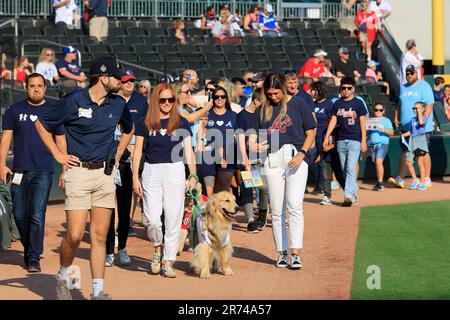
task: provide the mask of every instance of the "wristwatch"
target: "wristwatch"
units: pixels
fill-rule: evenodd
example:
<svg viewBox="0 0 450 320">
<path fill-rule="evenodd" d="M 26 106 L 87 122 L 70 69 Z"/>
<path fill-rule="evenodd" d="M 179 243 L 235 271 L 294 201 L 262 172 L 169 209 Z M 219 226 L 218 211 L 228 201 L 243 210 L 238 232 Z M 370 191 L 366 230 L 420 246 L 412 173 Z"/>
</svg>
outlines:
<svg viewBox="0 0 450 320">
<path fill-rule="evenodd" d="M 300 148 L 299 153 L 302 153 L 305 157 L 307 153 L 305 150 L 301 149 Z"/>
</svg>

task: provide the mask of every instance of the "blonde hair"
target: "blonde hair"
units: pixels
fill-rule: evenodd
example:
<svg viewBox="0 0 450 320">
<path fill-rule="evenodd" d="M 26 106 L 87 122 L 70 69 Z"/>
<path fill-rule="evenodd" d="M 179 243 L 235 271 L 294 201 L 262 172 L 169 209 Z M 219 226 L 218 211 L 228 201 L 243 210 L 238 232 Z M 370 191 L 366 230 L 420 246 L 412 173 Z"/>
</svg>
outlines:
<svg viewBox="0 0 450 320">
<path fill-rule="evenodd" d="M 270 100 L 267 96 L 267 91 L 270 89 L 278 89 L 282 91 L 282 95 L 280 103 L 281 108 L 279 116 L 280 120 L 284 118 L 287 112 L 287 96 L 286 87 L 284 86 L 284 82 L 281 76 L 276 74 L 269 74 L 265 79 L 263 86 L 266 99 L 265 103 L 262 106 L 262 111 L 260 114 L 260 118 L 261 122 L 265 122 L 265 123 L 269 122 L 272 118 L 273 114 L 273 107 Z"/>
<path fill-rule="evenodd" d="M 222 87 L 227 91 L 228 96 L 230 100 L 230 103 L 234 103 L 238 104 L 239 102 L 239 96 L 236 90 L 236 88 L 233 82 L 226 78 L 220 78 L 218 81 L 218 85 L 221 81 L 223 83 Z"/>
<path fill-rule="evenodd" d="M 184 20 L 176 20 L 174 21 L 173 21 L 172 25 L 175 30 L 182 24 L 184 23 Z"/>
<path fill-rule="evenodd" d="M 187 83 L 179 82 L 175 82 L 171 84 L 173 93 L 176 101 L 177 107 L 179 106 L 179 94 L 183 86 L 187 86 L 189 89 L 189 85 Z"/>
<path fill-rule="evenodd" d="M 46 55 L 47 51 L 51 51 L 53 53 L 53 57 L 51 61 L 51 63 L 55 64 L 55 51 L 51 48 L 46 48 L 48 47 L 44 48 L 43 48 L 38 59 L 38 63 L 44 62 L 45 60 Z"/>
</svg>

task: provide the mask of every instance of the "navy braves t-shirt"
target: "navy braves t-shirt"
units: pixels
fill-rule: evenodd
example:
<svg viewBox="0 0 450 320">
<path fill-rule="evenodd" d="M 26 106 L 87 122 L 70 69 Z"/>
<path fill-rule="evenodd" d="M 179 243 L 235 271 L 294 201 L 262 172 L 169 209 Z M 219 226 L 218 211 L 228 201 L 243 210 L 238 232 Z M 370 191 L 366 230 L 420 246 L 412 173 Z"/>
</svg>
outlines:
<svg viewBox="0 0 450 320">
<path fill-rule="evenodd" d="M 69 72 L 73 74 L 78 76 L 79 75 L 82 73 L 82 70 L 78 63 L 76 61 L 72 62 L 68 62 L 63 59 L 59 59 L 55 64 L 58 71 L 58 73 L 60 68 L 64 68 Z M 60 76 L 62 76 L 61 73 Z"/>
<path fill-rule="evenodd" d="M 50 108 L 50 104 L 46 103 L 40 106 L 34 106 L 23 100 L 11 105 L 6 111 L 3 118 L 3 130 L 13 130 L 14 147 L 14 151 L 13 171 L 30 171 L 53 172 L 53 158 L 51 154 L 45 146 L 37 133 L 34 122 L 39 118 Z M 59 126 L 52 132 L 56 135 L 63 135 L 65 132 L 63 126 Z"/>
<path fill-rule="evenodd" d="M 334 105 L 332 101 L 328 99 L 327 99 L 322 102 L 315 103 L 315 107 L 314 111 L 316 116 L 317 122 L 317 124 L 316 141 L 318 137 L 322 140 L 324 135 L 325 135 L 328 125 L 330 119 L 332 114 Z"/>
<path fill-rule="evenodd" d="M 103 162 L 107 159 L 109 155 L 114 154 L 116 150 L 115 138 L 114 134 L 117 124 L 121 125 L 124 133 L 130 133 L 133 128 L 133 124 L 130 113 L 123 98 L 117 95 L 111 94 L 106 97 L 102 105 L 93 102 L 89 93 L 89 89 L 85 89 L 71 93 L 66 96 L 58 103 L 51 106 L 39 120 L 46 129 L 51 132 L 64 123 L 66 131 L 66 135 L 69 154 L 77 156 L 81 162 L 91 162 L 98 163 Z"/>
<path fill-rule="evenodd" d="M 306 131 L 312 129 L 316 128 L 317 124 L 311 111 L 307 108 L 302 107 L 302 102 L 300 98 L 294 96 L 287 104 L 287 111 L 284 117 L 280 118 L 281 106 L 274 106 L 272 117 L 268 122 L 264 121 L 260 122 L 260 129 L 267 129 L 267 141 L 269 145 L 269 153 L 276 152 L 285 144 L 291 144 L 295 146 L 297 150 L 300 150 L 303 145 L 306 138 Z M 259 141 L 263 141 L 264 138 L 259 137 Z"/>
<path fill-rule="evenodd" d="M 296 97 L 301 98 L 304 102 L 301 104 L 302 106 L 306 104 L 310 109 L 311 112 L 314 112 L 314 102 L 311 96 L 307 93 L 301 90 L 300 89 L 296 95 Z"/>
<path fill-rule="evenodd" d="M 257 110 L 253 113 L 248 111 L 245 109 L 238 114 L 237 115 L 237 128 L 236 133 L 239 134 L 245 134 L 246 141 L 247 141 L 249 136 L 253 133 L 257 134 L 258 122 Z M 248 151 L 247 149 L 247 153 L 248 155 Z M 253 160 L 255 159 L 251 159 L 249 160 Z"/>
<path fill-rule="evenodd" d="M 148 108 L 148 104 L 147 100 L 143 95 L 138 93 L 139 92 L 133 92 L 131 96 L 126 105 L 130 113 L 132 121 L 136 124 L 136 122 L 140 119 L 145 116 Z"/>
<path fill-rule="evenodd" d="M 361 142 L 361 137 L 360 116 L 364 116 L 368 114 L 367 113 L 363 103 L 359 99 L 355 98 L 349 101 L 345 101 L 345 100 L 341 98 L 337 100 L 336 99 L 333 110 L 333 115 L 337 117 L 337 124 L 339 125 L 338 134 L 337 140 L 352 140 L 356 141 Z"/>
<path fill-rule="evenodd" d="M 164 119 L 160 120 L 161 128 L 158 132 L 154 131 L 148 132 L 145 126 L 144 118 L 141 118 L 136 125 L 135 135 L 144 137 L 148 134 L 146 141 L 145 152 L 145 161 L 151 164 L 164 163 L 171 163 L 183 161 L 183 150 L 182 141 L 187 135 L 191 136 L 190 125 L 185 119 L 181 119 L 179 128 L 170 135 L 167 132 L 167 128 L 169 119 Z"/>
</svg>

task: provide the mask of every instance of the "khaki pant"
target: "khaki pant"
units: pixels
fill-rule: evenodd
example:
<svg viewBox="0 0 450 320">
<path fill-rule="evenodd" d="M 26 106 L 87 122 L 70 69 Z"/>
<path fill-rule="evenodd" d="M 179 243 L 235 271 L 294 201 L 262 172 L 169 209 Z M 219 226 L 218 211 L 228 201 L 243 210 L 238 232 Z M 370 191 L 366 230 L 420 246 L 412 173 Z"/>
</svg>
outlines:
<svg viewBox="0 0 450 320">
<path fill-rule="evenodd" d="M 107 17 L 94 17 L 90 19 L 89 26 L 89 33 L 90 37 L 95 37 L 99 43 L 100 42 L 101 42 L 104 37 L 105 39 L 108 35 L 108 21 Z"/>
</svg>

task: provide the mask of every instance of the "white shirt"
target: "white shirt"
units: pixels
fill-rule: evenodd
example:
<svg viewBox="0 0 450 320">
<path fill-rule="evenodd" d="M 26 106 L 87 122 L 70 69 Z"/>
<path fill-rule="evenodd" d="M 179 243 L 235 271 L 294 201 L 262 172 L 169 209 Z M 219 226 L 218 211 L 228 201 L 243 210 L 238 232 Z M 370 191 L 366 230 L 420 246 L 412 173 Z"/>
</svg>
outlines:
<svg viewBox="0 0 450 320">
<path fill-rule="evenodd" d="M 371 1 L 370 5 L 370 9 L 373 11 L 375 11 L 377 16 L 380 20 L 381 21 L 386 14 L 392 12 L 392 8 L 390 4 L 386 1 L 388 0 L 384 0 L 379 4 L 381 5 L 377 5 L 376 1 Z"/>
<path fill-rule="evenodd" d="M 419 55 L 419 59 L 412 53 L 409 50 L 402 55 L 401 60 L 400 82 L 402 85 L 406 83 L 407 83 L 406 77 L 405 70 L 408 65 L 414 65 L 418 73 L 418 78 L 422 80 L 422 76 L 420 70 L 423 57 Z"/>
<path fill-rule="evenodd" d="M 63 22 L 68 25 L 72 26 L 73 24 L 73 15 L 74 11 L 77 7 L 74 0 L 71 0 L 69 3 L 63 6 L 56 9 L 55 12 L 56 13 L 55 20 L 55 24 L 59 22 Z M 53 2 L 53 6 L 57 5 L 57 4 L 62 2 L 64 0 L 54 0 Z"/>
<path fill-rule="evenodd" d="M 41 62 L 37 64 L 36 68 L 36 72 L 42 75 L 45 79 L 50 81 L 53 85 L 53 79 L 58 76 L 58 72 L 54 63 Z"/>
</svg>

